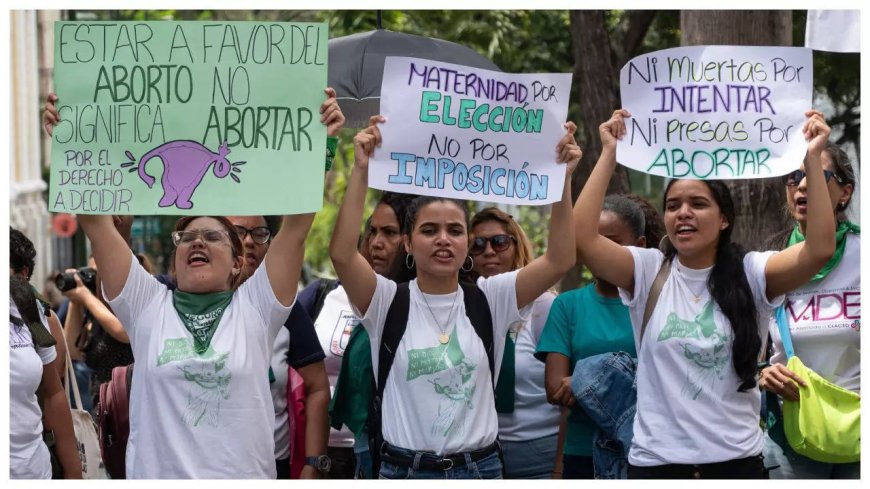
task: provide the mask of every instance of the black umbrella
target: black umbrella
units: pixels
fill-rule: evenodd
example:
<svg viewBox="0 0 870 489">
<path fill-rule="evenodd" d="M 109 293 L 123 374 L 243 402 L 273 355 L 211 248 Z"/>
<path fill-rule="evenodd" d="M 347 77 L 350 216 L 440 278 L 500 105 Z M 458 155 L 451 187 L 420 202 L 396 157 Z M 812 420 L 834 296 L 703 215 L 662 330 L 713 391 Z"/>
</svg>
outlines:
<svg viewBox="0 0 870 489">
<path fill-rule="evenodd" d="M 329 40 L 328 84 L 336 90 L 339 104 L 346 118 L 345 127 L 366 127 L 370 116 L 380 113 L 380 92 L 384 65 L 386 56 L 406 56 L 446 62 L 496 71 L 501 71 L 492 61 L 469 48 L 449 41 L 380 29 Z"/>
</svg>

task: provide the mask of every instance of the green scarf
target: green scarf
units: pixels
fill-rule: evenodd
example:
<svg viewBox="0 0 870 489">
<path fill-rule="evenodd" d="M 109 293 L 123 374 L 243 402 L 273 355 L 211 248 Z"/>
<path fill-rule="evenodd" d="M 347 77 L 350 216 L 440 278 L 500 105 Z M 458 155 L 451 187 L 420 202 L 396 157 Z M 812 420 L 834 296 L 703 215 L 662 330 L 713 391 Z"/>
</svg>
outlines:
<svg viewBox="0 0 870 489">
<path fill-rule="evenodd" d="M 836 231 L 836 247 L 834 255 L 816 275 L 810 281 L 814 281 L 822 279 L 839 264 L 844 254 L 848 233 L 860 234 L 860 227 L 848 221 L 840 221 Z M 788 240 L 788 247 L 804 241 L 805 237 L 801 232 L 796 224 Z"/>
<path fill-rule="evenodd" d="M 206 352 L 223 314 L 232 299 L 233 291 L 199 294 L 187 293 L 175 289 L 173 296 L 173 304 L 180 318 L 188 331 L 192 334 L 194 341 L 194 350 L 198 355 Z"/>
</svg>

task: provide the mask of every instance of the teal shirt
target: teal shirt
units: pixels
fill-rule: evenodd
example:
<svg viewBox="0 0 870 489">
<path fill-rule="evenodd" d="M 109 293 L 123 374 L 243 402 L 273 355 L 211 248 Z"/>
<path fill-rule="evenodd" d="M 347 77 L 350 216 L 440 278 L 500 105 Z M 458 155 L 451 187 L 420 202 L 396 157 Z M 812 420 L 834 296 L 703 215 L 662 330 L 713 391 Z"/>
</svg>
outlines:
<svg viewBox="0 0 870 489">
<path fill-rule="evenodd" d="M 585 287 L 561 294 L 554 300 L 534 357 L 544 362 L 548 352 L 559 353 L 568 357 L 572 371 L 576 362 L 581 359 L 608 352 L 624 351 L 636 358 L 636 353 L 629 311 L 619 298 L 605 298 L 598 294 L 593 283 Z M 593 437 L 596 427 L 578 406 L 572 409 L 568 419 L 567 433 L 563 454 L 571 455 L 592 456 Z"/>
</svg>

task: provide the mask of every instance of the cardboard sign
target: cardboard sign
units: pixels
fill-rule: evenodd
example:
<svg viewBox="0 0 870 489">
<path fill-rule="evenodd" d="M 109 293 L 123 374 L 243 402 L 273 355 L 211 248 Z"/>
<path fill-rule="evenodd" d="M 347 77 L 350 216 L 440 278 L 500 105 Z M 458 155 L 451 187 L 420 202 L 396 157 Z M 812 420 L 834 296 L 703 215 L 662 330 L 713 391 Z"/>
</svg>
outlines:
<svg viewBox="0 0 870 489">
<path fill-rule="evenodd" d="M 785 47 L 695 46 L 662 50 L 636 57 L 623 67 L 620 74 L 622 105 L 634 116 L 626 120 L 627 134 L 617 145 L 617 159 L 621 164 L 646 173 L 672 178 L 717 179 L 746 179 L 782 175 L 799 167 L 808 147 L 801 130 L 806 119 L 805 112 L 812 108 L 812 53 L 810 49 Z"/>
<path fill-rule="evenodd" d="M 380 128 L 383 140 L 370 163 L 369 183 L 370 187 L 405 193 L 514 204 L 543 205 L 561 199 L 566 167 L 556 162 L 555 148 L 565 131 L 571 79 L 571 74 L 509 74 L 417 58 L 388 57 L 385 62 L 380 108 L 387 121 Z"/>
<path fill-rule="evenodd" d="M 240 22 L 156 22 L 56 22 L 55 27 L 55 57 L 54 78 L 61 121 L 53 130 L 49 205 L 52 212 L 95 214 L 261 215 L 312 212 L 321 208 L 326 137 L 326 127 L 319 122 L 319 108 L 325 97 L 327 69 L 327 26 L 323 24 Z"/>
</svg>

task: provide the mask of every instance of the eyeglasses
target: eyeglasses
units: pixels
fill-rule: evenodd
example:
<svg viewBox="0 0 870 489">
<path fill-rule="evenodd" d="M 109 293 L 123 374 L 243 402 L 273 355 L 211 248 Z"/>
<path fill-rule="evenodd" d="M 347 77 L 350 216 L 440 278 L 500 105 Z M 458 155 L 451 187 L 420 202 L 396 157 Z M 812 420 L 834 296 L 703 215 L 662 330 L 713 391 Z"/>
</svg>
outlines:
<svg viewBox="0 0 870 489">
<path fill-rule="evenodd" d="M 236 224 L 235 228 L 240 240 L 244 241 L 244 240 L 249 233 L 256 244 L 264 244 L 268 242 L 271 236 L 271 232 L 269 228 L 265 226 L 251 228 L 247 228 Z"/>
<path fill-rule="evenodd" d="M 205 229 L 200 230 L 180 231 L 175 231 L 171 233 L 173 243 L 176 247 L 182 244 L 189 244 L 199 238 L 200 238 L 205 242 L 211 244 L 217 244 L 222 242 L 226 242 L 229 238 L 227 231 L 223 230 Z"/>
<path fill-rule="evenodd" d="M 806 174 L 803 170 L 797 169 L 783 176 L 782 179 L 783 184 L 790 187 L 796 186 L 805 178 Z M 832 177 L 841 185 L 843 184 L 843 179 L 831 171 L 822 169 L 826 183 L 829 182 Z"/>
<path fill-rule="evenodd" d="M 469 253 L 472 255 L 478 255 L 483 253 L 486 248 L 487 242 L 489 242 L 494 252 L 498 253 L 507 250 L 516 239 L 513 236 L 505 234 L 500 234 L 489 237 L 490 238 L 478 237 L 474 238 Z"/>
</svg>

